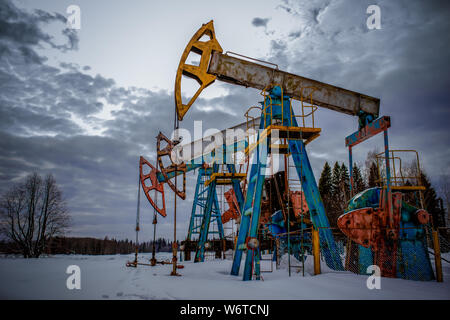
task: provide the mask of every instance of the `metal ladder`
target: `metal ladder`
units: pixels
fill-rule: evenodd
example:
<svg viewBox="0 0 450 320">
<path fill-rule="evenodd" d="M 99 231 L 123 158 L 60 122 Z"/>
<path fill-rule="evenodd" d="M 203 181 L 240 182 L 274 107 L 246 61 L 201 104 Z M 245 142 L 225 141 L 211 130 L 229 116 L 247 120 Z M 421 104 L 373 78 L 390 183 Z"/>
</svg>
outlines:
<svg viewBox="0 0 450 320">
<path fill-rule="evenodd" d="M 198 174 L 197 181 L 192 209 L 191 216 L 187 238 L 187 240 L 193 240 L 193 235 L 201 235 L 201 228 L 205 217 L 207 200 L 207 196 L 210 188 L 205 186 L 205 181 L 212 175 L 212 168 L 200 168 Z M 216 222 L 217 226 L 217 230 L 208 230 L 208 234 L 218 234 L 221 240 L 224 236 L 223 226 L 221 220 L 220 208 L 216 191 L 214 189 L 213 196 L 213 205 L 210 217 L 210 222 Z"/>
</svg>

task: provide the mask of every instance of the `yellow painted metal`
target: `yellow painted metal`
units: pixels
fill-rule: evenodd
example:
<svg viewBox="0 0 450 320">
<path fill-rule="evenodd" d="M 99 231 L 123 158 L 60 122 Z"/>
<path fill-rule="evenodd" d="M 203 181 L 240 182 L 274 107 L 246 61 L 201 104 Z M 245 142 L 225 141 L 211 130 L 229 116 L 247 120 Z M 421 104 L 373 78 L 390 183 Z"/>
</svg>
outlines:
<svg viewBox="0 0 450 320">
<path fill-rule="evenodd" d="M 443 282 L 442 264 L 441 259 L 438 230 L 434 230 L 433 232 L 432 230 L 433 242 L 435 259 L 435 263 L 436 275 L 437 282 Z"/>
<path fill-rule="evenodd" d="M 402 190 L 407 191 L 424 191 L 427 189 L 423 186 L 391 186 L 392 191 L 393 190 L 397 190 L 402 191 Z"/>
<path fill-rule="evenodd" d="M 239 179 L 241 180 L 246 178 L 246 174 L 244 173 L 213 173 L 210 179 L 206 181 L 205 182 L 205 186 L 208 186 L 212 181 L 216 180 L 216 184 L 231 184 L 233 179 Z"/>
<path fill-rule="evenodd" d="M 299 117 L 302 119 L 303 127 L 306 127 L 305 118 L 311 116 L 312 121 L 312 125 L 313 129 L 315 125 L 314 118 L 314 114 L 315 112 L 318 108 L 313 102 L 312 96 L 313 92 L 317 90 L 317 88 L 313 87 L 302 87 L 300 96 L 301 96 L 300 102 L 301 104 L 301 111 L 302 111 L 301 115 L 297 115 L 294 117 Z M 303 97 L 305 96 L 303 92 L 304 89 L 308 89 L 310 90 L 309 99 L 309 105 L 305 105 L 305 102 Z M 311 110 L 309 113 L 305 114 L 305 108 L 311 108 Z M 294 113 L 292 111 L 292 99 L 291 102 L 291 117 Z"/>
<path fill-rule="evenodd" d="M 254 143 L 249 144 L 245 150 L 245 154 L 248 155 L 256 148 L 261 141 L 271 134 L 272 130 L 278 130 L 278 136 L 289 133 L 290 139 L 296 139 L 295 134 L 301 135 L 305 141 L 305 145 L 320 136 L 321 128 L 314 128 L 296 127 L 292 127 L 277 125 L 271 125 L 262 131 L 261 131 L 259 139 Z"/>
<path fill-rule="evenodd" d="M 271 130 L 279 130 L 280 133 L 288 132 L 291 133 L 300 132 L 309 134 L 314 135 L 320 134 L 321 130 L 321 128 L 306 127 L 292 127 L 277 125 L 272 125 L 268 127 Z"/>
<path fill-rule="evenodd" d="M 320 243 L 319 232 L 317 229 L 313 229 L 312 232 L 312 244 L 313 248 L 314 264 L 314 274 L 317 275 L 321 273 L 320 262 Z"/>
<path fill-rule="evenodd" d="M 421 170 L 419 156 L 417 150 L 389 150 L 390 155 L 388 160 L 392 165 L 391 177 L 390 182 L 392 190 L 407 191 L 418 191 L 421 205 L 421 208 L 424 208 L 424 203 L 423 192 L 426 188 L 422 185 L 421 176 Z M 379 179 L 377 182 L 385 188 L 387 183 L 386 178 L 381 174 L 385 171 L 382 167 L 386 161 L 384 151 L 376 155 L 376 161 Z M 413 154 L 415 163 L 413 170 L 409 167 L 409 172 L 405 175 L 405 171 L 402 165 L 402 157 L 407 154 Z M 396 160 L 398 164 L 396 170 Z M 410 185 L 405 184 L 409 181 Z"/>
<path fill-rule="evenodd" d="M 284 152 L 284 151 L 289 149 L 289 146 L 286 144 L 272 144 L 271 143 L 270 148 L 272 151 L 277 150 L 277 152 Z"/>
<path fill-rule="evenodd" d="M 248 156 L 263 140 L 264 138 L 265 140 L 270 133 L 270 128 L 266 128 L 260 132 L 259 139 L 255 142 L 253 143 L 249 143 L 245 150 L 245 154 Z"/>
<path fill-rule="evenodd" d="M 202 90 L 214 82 L 217 76 L 207 73 L 209 62 L 213 51 L 223 52 L 221 47 L 216 38 L 213 24 L 213 20 L 212 20 L 206 24 L 203 24 L 201 28 L 196 32 L 189 42 L 181 57 L 176 76 L 175 85 L 175 100 L 178 119 L 181 121 L 186 113 L 197 98 Z M 182 104 L 181 89 L 181 81 L 183 75 L 194 79 L 199 83 L 200 87 L 187 104 Z M 192 52 L 202 55 L 198 66 L 187 64 L 186 60 L 191 52 Z M 199 41 L 204 35 L 209 36 L 209 41 Z"/>
</svg>

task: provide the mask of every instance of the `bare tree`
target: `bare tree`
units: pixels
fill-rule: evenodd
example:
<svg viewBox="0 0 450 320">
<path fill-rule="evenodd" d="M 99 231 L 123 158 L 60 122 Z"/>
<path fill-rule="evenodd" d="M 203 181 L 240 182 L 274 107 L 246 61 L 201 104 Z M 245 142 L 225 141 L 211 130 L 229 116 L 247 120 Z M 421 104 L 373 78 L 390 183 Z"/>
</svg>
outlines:
<svg viewBox="0 0 450 320">
<path fill-rule="evenodd" d="M 374 164 L 376 169 L 377 161 L 377 156 L 380 152 L 378 148 L 374 148 L 374 149 L 368 152 L 364 165 L 364 169 L 362 173 L 364 174 L 364 178 L 366 179 L 366 182 L 371 174 L 370 170 Z"/>
<path fill-rule="evenodd" d="M 65 202 L 53 176 L 50 174 L 43 180 L 36 172 L 26 177 L 25 182 L 19 184 L 14 186 L 1 197 L 0 204 L 0 232 L 19 247 L 21 252 L 26 258 L 33 257 L 39 257 L 44 251 L 50 238 L 55 236 L 62 235 L 68 226 L 70 220 Z"/>
</svg>

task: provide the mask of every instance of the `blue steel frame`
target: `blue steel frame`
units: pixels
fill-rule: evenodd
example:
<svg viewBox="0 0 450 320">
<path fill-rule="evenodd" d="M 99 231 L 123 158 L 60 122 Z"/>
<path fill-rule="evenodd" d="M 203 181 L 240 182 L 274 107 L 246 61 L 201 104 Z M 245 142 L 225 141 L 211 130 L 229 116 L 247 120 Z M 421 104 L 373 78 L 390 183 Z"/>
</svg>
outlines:
<svg viewBox="0 0 450 320">
<path fill-rule="evenodd" d="M 200 233 L 194 262 L 203 262 L 205 257 L 205 252 L 206 250 L 205 245 L 207 241 L 209 232 L 209 227 L 211 222 L 211 218 L 214 216 L 213 211 L 213 206 L 217 207 L 218 214 L 216 218 L 218 226 L 220 222 L 220 229 L 221 235 L 220 239 L 224 239 L 223 228 L 219 207 L 217 199 L 216 182 L 216 178 L 207 186 L 207 193 L 206 202 L 203 213 L 202 222 L 200 229 Z M 243 199 L 243 195 L 239 179 L 232 179 L 232 185 L 239 205 L 242 207 Z M 219 165 L 215 163 L 212 168 L 207 168 L 210 169 L 209 177 L 213 173 L 217 173 L 219 170 Z M 234 164 L 227 164 L 227 168 L 230 173 L 234 173 L 236 172 Z"/>
<path fill-rule="evenodd" d="M 384 141 L 385 157 L 386 161 L 385 165 L 386 169 L 386 202 L 387 200 L 386 207 L 388 210 L 390 221 L 390 227 L 393 228 L 392 191 L 391 193 L 390 176 L 389 149 L 388 133 L 388 129 L 391 125 L 390 121 L 390 117 L 384 116 L 373 121 L 368 123 L 363 127 L 361 129 L 346 137 L 345 140 L 346 145 L 349 149 L 349 163 L 350 185 L 350 193 L 353 198 L 354 192 L 353 169 L 352 148 L 362 142 L 382 132 L 384 133 Z"/>
<path fill-rule="evenodd" d="M 261 139 L 258 132 L 258 139 L 259 143 L 255 149 L 252 158 L 249 180 L 241 220 L 231 273 L 238 276 L 243 252 L 247 249 L 243 279 L 245 281 L 251 280 L 255 269 L 256 280 L 260 279 L 259 260 L 259 248 L 248 248 L 247 243 L 249 239 L 257 238 L 258 232 L 262 192 L 266 166 L 268 147 L 267 137 Z M 321 241 L 321 250 L 328 266 L 335 270 L 343 270 L 342 262 L 335 243 L 325 211 L 324 207 L 303 141 L 288 138 L 289 147 L 295 164 L 297 173 L 302 184 L 308 206 L 310 210 L 311 219 L 315 228 L 319 229 Z M 270 92 L 270 96 L 265 96 L 266 111 L 262 111 L 260 130 L 266 129 L 276 119 L 282 120 L 282 125 L 289 127 L 299 127 L 292 109 L 289 95 L 283 97 L 283 107 L 281 98 L 282 92 L 280 87 L 276 86 Z"/>
<path fill-rule="evenodd" d="M 205 212 L 207 196 L 209 188 L 205 186 L 205 180 L 211 176 L 213 168 L 200 168 L 198 174 L 193 204 L 192 206 L 191 217 L 188 231 L 187 240 L 192 240 L 192 236 L 195 234 L 201 234 L 200 230 L 205 216 Z M 208 231 L 209 234 L 214 233 L 218 234 L 220 239 L 224 239 L 224 234 L 223 227 L 221 219 L 221 214 L 216 190 L 214 190 L 214 199 L 213 206 L 211 214 L 211 222 L 216 221 L 217 225 L 217 231 Z M 199 217 L 203 221 L 200 224 L 196 223 Z"/>
</svg>

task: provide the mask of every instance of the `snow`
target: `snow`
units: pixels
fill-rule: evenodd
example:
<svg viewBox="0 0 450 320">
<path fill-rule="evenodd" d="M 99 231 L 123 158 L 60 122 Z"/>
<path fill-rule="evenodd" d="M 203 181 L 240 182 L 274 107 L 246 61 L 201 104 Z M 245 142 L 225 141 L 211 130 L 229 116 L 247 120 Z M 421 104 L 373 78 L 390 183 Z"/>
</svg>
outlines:
<svg viewBox="0 0 450 320">
<path fill-rule="evenodd" d="M 443 299 L 450 299 L 450 265 L 443 260 L 444 283 L 414 281 L 399 279 L 381 278 L 381 290 L 369 290 L 366 285 L 368 276 L 358 275 L 348 272 L 337 272 L 329 269 L 322 263 L 322 274 L 314 276 L 311 256 L 305 260 L 305 276 L 296 268 L 292 268 L 290 278 L 287 269 L 287 256 L 283 256 L 278 271 L 273 264 L 273 273 L 262 273 L 263 281 L 242 281 L 243 263 L 239 277 L 230 275 L 232 260 L 223 260 L 210 257 L 204 263 L 180 262 L 185 268 L 179 269 L 180 277 L 169 277 L 172 265 L 142 266 L 131 268 L 125 266 L 126 260 L 133 260 L 134 255 L 108 255 L 103 256 L 57 255 L 36 259 L 25 259 L 18 257 L 0 257 L 0 299 L 198 299 L 202 300 L 221 299 L 255 299 L 259 300 L 270 299 Z M 68 265 L 78 265 L 81 270 L 81 289 L 67 290 L 66 281 L 69 276 L 66 272 Z M 159 253 L 156 257 L 160 260 L 167 260 L 171 258 L 171 253 Z M 147 264 L 151 254 L 140 254 L 139 261 Z M 270 261 L 261 261 L 261 270 L 270 270 Z M 450 260 L 450 253 L 442 255 L 446 260 Z M 300 263 L 291 256 L 291 263 Z"/>
</svg>

